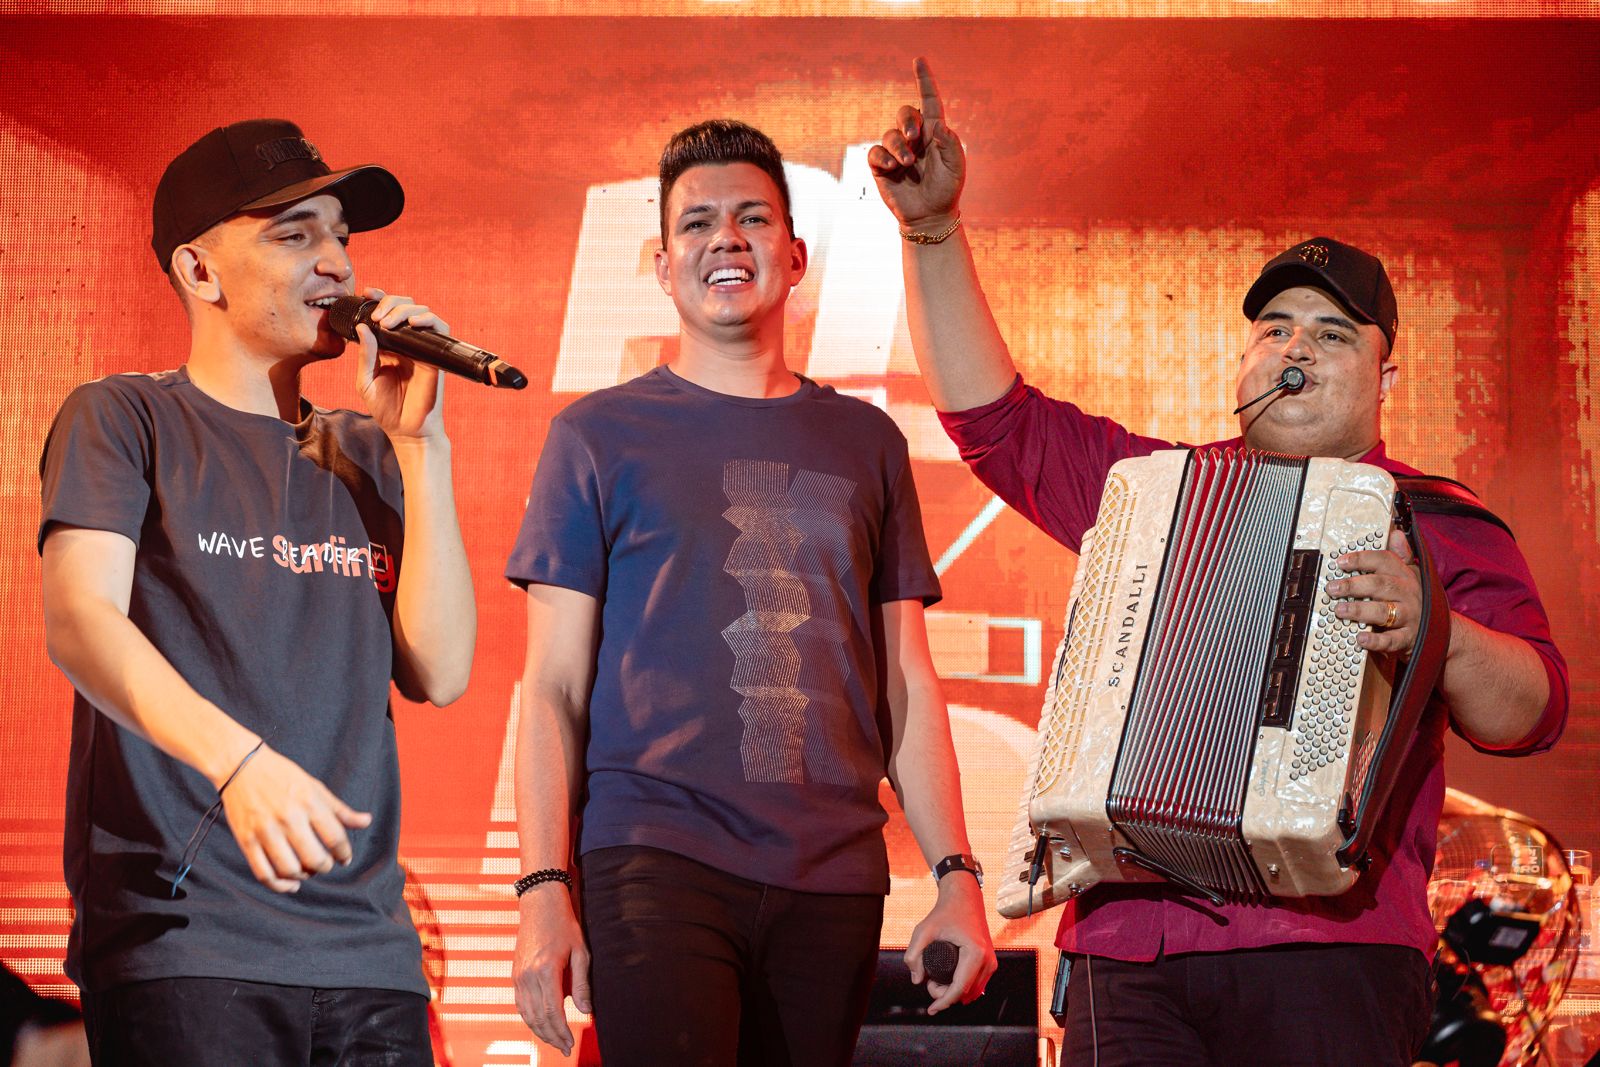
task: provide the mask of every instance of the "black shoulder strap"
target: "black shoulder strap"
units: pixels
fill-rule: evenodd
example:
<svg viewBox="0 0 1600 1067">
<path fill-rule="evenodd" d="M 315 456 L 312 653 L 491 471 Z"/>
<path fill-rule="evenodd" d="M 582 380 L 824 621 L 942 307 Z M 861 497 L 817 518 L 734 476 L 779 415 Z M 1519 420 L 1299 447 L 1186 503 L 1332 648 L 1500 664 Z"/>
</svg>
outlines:
<svg viewBox="0 0 1600 1067">
<path fill-rule="evenodd" d="M 1454 480 L 1440 476 L 1418 475 L 1394 475 L 1397 487 L 1407 495 L 1413 511 L 1473 518 L 1496 525 L 1514 537 L 1514 533 L 1507 523 L 1487 508 L 1470 488 Z"/>
<path fill-rule="evenodd" d="M 1343 867 L 1366 862 L 1368 845 L 1388 798 L 1399 777 L 1403 763 L 1440 674 L 1450 642 L 1451 615 L 1442 581 L 1432 562 L 1431 554 L 1411 513 L 1415 506 L 1397 494 L 1396 519 L 1408 540 L 1418 570 L 1422 596 L 1415 645 L 1398 670 L 1390 696 L 1390 710 L 1365 768 L 1363 781 L 1352 786 L 1356 810 L 1341 812 L 1341 824 L 1346 827 L 1347 837 L 1335 855 Z"/>
</svg>

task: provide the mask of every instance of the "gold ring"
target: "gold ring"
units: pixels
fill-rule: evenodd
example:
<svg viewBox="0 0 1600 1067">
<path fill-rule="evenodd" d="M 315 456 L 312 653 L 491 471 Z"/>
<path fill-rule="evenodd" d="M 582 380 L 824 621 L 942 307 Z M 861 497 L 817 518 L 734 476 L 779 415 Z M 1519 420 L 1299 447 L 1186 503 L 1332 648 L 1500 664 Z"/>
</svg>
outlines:
<svg viewBox="0 0 1600 1067">
<path fill-rule="evenodd" d="M 1398 604 L 1395 602 L 1388 602 L 1388 610 L 1387 615 L 1382 625 L 1383 629 L 1391 629 L 1396 625 L 1398 618 Z"/>
</svg>

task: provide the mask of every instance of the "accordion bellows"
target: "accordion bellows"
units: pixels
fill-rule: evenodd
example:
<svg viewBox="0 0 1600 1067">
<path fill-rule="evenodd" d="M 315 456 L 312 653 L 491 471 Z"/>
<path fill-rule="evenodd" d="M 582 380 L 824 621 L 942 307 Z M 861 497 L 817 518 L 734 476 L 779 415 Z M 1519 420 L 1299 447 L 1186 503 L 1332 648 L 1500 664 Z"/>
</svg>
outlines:
<svg viewBox="0 0 1600 1067">
<path fill-rule="evenodd" d="M 1102 881 L 1164 881 L 1218 899 L 1257 901 L 1269 896 L 1335 895 L 1352 886 L 1359 872 L 1346 848 L 1378 813 L 1369 801 L 1381 777 L 1379 763 L 1397 763 L 1409 738 L 1388 745 L 1391 681 L 1355 640 L 1362 626 L 1336 618 L 1325 588 L 1343 552 L 1385 547 L 1394 516 L 1395 482 L 1380 468 L 1336 459 L 1306 459 L 1244 449 L 1168 450 L 1112 467 L 1094 527 L 1086 534 L 1020 810 L 998 896 L 999 912 L 1016 918 L 1060 903 Z"/>
</svg>

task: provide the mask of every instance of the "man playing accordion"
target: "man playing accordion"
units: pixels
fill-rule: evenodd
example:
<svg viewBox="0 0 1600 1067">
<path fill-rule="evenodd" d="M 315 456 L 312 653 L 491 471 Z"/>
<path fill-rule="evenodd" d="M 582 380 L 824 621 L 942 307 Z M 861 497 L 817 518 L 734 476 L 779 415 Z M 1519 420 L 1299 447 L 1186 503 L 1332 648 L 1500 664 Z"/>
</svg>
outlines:
<svg viewBox="0 0 1600 1067">
<path fill-rule="evenodd" d="M 1213 901 L 1168 883 L 1103 883 L 1067 902 L 1057 943 L 1075 961 L 1069 987 L 1063 1062 L 1098 1064 L 1409 1064 L 1429 1025 L 1429 963 L 1436 937 L 1425 898 L 1443 792 L 1443 732 L 1448 725 L 1480 750 L 1514 756 L 1544 751 L 1561 734 L 1568 703 L 1567 673 L 1525 562 L 1509 533 L 1477 518 L 1428 513 L 1416 519 L 1449 603 L 1449 641 L 1440 675 L 1367 851 L 1371 862 L 1352 888 L 1338 895 Z M 1116 461 L 1174 447 L 1044 395 L 1022 382 L 987 305 L 959 219 L 966 160 L 927 65 L 917 61 L 921 108 L 906 106 L 869 156 L 883 198 L 901 224 L 909 326 L 917 358 L 944 426 L 980 480 L 1040 528 L 1076 552 L 1094 520 L 1108 471 Z M 1240 405 L 1289 382 L 1240 414 L 1241 437 L 1217 445 L 1358 461 L 1401 476 L 1417 472 L 1386 454 L 1379 415 L 1399 371 L 1391 355 L 1399 318 L 1388 277 L 1376 257 L 1337 241 L 1316 237 L 1269 261 L 1243 302 L 1251 326 L 1236 378 Z M 1337 576 L 1325 585 L 1336 617 L 1362 625 L 1358 646 L 1394 668 L 1414 651 L 1424 594 L 1408 545 L 1397 532 L 1384 543 L 1333 557 Z"/>
</svg>

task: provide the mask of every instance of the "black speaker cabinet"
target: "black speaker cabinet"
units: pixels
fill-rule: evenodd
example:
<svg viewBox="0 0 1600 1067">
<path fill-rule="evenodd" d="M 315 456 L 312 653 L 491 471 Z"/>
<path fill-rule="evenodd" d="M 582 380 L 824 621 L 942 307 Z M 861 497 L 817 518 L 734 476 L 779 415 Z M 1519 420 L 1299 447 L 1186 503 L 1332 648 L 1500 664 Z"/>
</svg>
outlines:
<svg viewBox="0 0 1600 1067">
<path fill-rule="evenodd" d="M 853 1067 L 1030 1067 L 1036 1062 L 1038 1037 L 1038 960 L 1033 950 L 999 950 L 999 967 L 983 995 L 971 1004 L 952 1007 L 931 1018 L 926 1010 L 931 1001 L 925 988 L 912 986 L 902 950 L 881 950 L 868 1013 L 853 1059 Z"/>
</svg>

